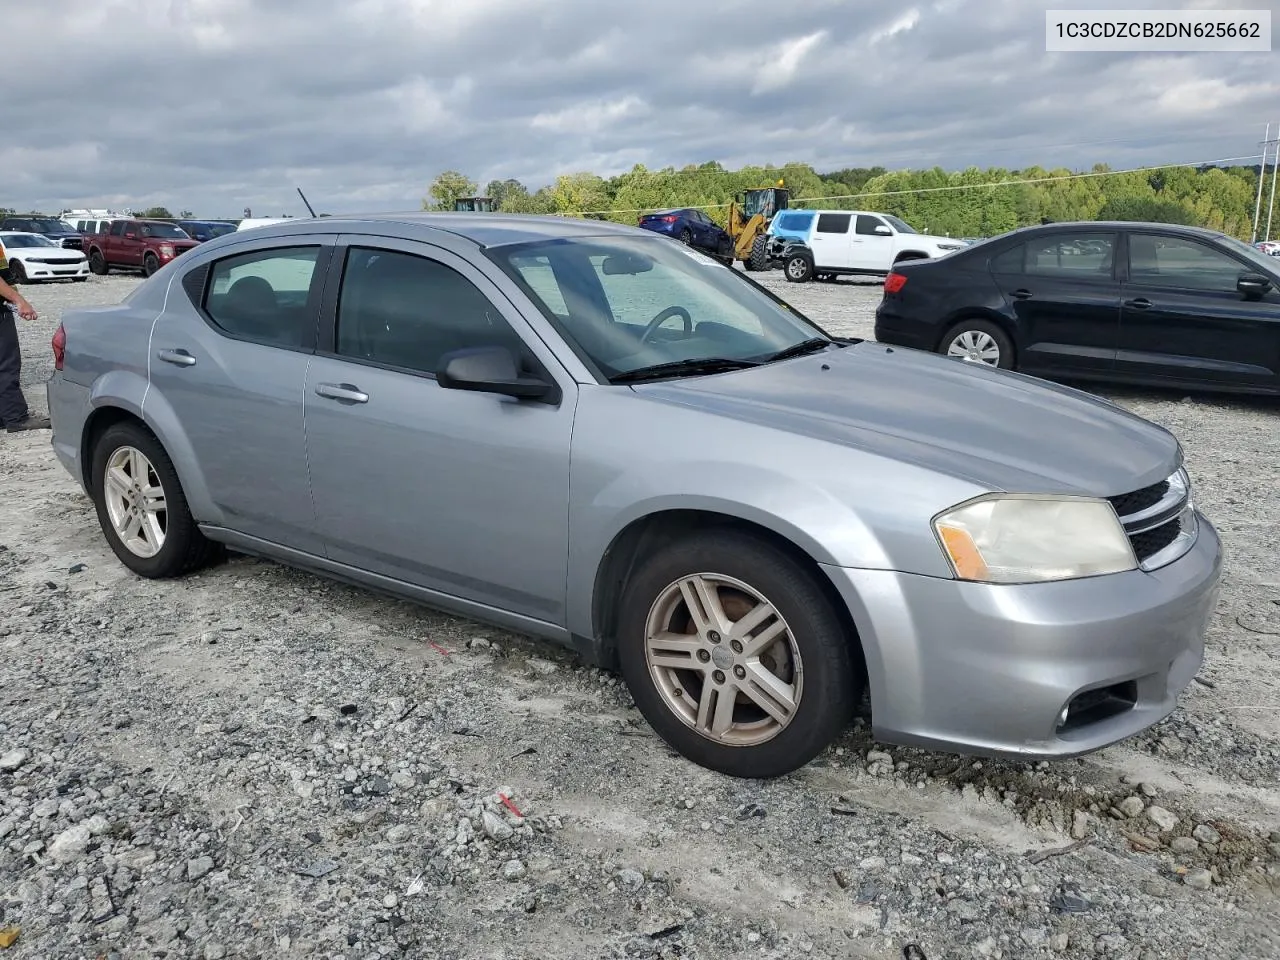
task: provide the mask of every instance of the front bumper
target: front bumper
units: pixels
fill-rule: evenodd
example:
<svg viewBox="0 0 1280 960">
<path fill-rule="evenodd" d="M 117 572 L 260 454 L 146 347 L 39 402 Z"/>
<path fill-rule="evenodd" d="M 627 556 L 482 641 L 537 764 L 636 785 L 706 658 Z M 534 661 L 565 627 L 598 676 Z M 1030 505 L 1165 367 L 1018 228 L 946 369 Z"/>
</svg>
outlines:
<svg viewBox="0 0 1280 960">
<path fill-rule="evenodd" d="M 62 263 L 50 264 L 40 263 L 30 260 L 23 261 L 23 269 L 28 280 L 34 281 L 86 277 L 90 275 L 87 259 L 78 263 Z"/>
<path fill-rule="evenodd" d="M 1215 528 L 1201 516 L 1197 541 L 1186 555 L 1162 568 L 1048 584 L 984 585 L 895 572 L 823 567 L 848 605 L 862 640 L 871 691 L 874 735 L 880 740 L 968 754 L 1036 759 L 1080 756 L 1132 736 L 1169 715 L 1201 666 L 1208 622 L 1216 606 L 1222 567 L 1222 547 Z M 1103 708 L 1060 727 L 1060 714 L 1070 704 L 1081 706 L 1102 698 L 1101 691 L 1121 692 Z"/>
</svg>

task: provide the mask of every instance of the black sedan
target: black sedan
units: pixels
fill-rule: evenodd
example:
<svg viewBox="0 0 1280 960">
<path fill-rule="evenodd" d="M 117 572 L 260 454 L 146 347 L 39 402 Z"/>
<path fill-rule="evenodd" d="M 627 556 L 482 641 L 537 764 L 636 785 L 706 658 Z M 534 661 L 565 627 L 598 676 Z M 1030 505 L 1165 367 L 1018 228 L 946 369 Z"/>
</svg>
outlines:
<svg viewBox="0 0 1280 960">
<path fill-rule="evenodd" d="M 1057 223 L 1016 230 L 938 259 L 898 263 L 886 278 L 883 299 L 876 312 L 875 338 L 884 343 L 921 349 L 1048 378 L 1103 380 L 1147 385 L 1280 394 L 1280 263 L 1243 242 L 1209 230 L 1160 223 Z"/>
</svg>

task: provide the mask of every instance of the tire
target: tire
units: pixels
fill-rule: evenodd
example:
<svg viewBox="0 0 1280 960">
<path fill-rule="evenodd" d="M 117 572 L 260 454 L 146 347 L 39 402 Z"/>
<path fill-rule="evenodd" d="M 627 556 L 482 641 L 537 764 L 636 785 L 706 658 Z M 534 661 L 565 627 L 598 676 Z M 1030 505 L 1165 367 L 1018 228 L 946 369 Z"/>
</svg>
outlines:
<svg viewBox="0 0 1280 960">
<path fill-rule="evenodd" d="M 681 231 L 678 238 L 681 243 L 687 246 L 692 245 L 692 233 L 687 227 Z"/>
<path fill-rule="evenodd" d="M 90 251 L 89 258 L 89 264 L 91 272 L 97 275 L 106 276 L 109 272 L 110 268 L 100 250 L 95 250 Z"/>
<path fill-rule="evenodd" d="M 768 269 L 768 238 L 763 235 L 754 238 L 749 256 L 745 263 L 746 269 L 750 271 L 763 271 Z"/>
<path fill-rule="evenodd" d="M 122 422 L 108 427 L 94 445 L 92 456 L 92 494 L 101 527 L 112 550 L 124 565 L 136 574 L 151 579 L 173 578 L 210 564 L 222 554 L 222 547 L 204 537 L 191 514 L 172 461 L 154 435 L 136 422 Z M 137 528 L 148 535 L 133 538 L 133 547 L 118 533 L 112 512 L 119 518 L 124 507 L 111 491 L 120 488 L 108 484 L 106 476 L 109 464 L 132 477 L 135 469 L 139 478 L 145 472 L 142 488 L 158 486 L 164 502 L 163 519 L 156 515 L 154 525 L 144 522 Z M 141 547 L 157 547 L 149 555 Z M 147 463 L 140 461 L 130 453 L 140 455 Z"/>
<path fill-rule="evenodd" d="M 1003 369 L 1015 369 L 1016 358 L 1014 345 L 1009 337 L 1001 327 L 990 321 L 977 318 L 958 322 L 946 332 L 939 343 L 937 352 L 946 356 L 955 356 L 963 362 L 977 362 Z M 959 352 L 968 346 L 968 357 L 952 352 L 953 348 Z M 979 357 L 992 356 L 991 347 L 994 347 L 994 362 Z"/>
<path fill-rule="evenodd" d="M 787 258 L 784 267 L 784 275 L 788 281 L 799 283 L 807 282 L 813 278 L 814 272 L 814 267 L 810 258 L 804 254 L 795 254 Z"/>
<path fill-rule="evenodd" d="M 851 638 L 814 576 L 794 559 L 751 534 L 723 530 L 669 543 L 642 561 L 623 589 L 618 636 L 620 670 L 641 713 L 665 742 L 690 761 L 720 773 L 743 778 L 772 778 L 796 771 L 822 752 L 849 723 L 864 686 L 859 659 L 854 657 Z M 650 665 L 648 636 L 691 629 L 680 584 L 690 577 L 721 582 L 716 591 L 728 620 L 735 623 L 751 615 L 750 598 L 738 589 L 743 586 L 772 605 L 781 620 L 766 617 L 762 627 L 782 625 L 784 633 L 755 658 L 730 647 L 738 641 L 707 629 L 688 638 L 698 649 L 683 651 L 690 668 Z M 798 700 L 784 725 L 731 686 L 753 668 L 799 688 Z M 739 742 L 727 744 L 695 730 L 704 684 L 713 684 L 712 691 L 735 690 L 728 736 Z M 800 674 L 794 674 L 794 654 L 799 654 Z"/>
<path fill-rule="evenodd" d="M 149 277 L 159 270 L 159 261 L 155 254 L 151 253 L 147 253 L 144 257 L 143 266 L 143 270 L 144 276 Z"/>
<path fill-rule="evenodd" d="M 26 274 L 24 265 L 18 259 L 11 259 L 8 264 L 10 273 L 10 284 L 15 285 L 29 282 Z"/>
</svg>

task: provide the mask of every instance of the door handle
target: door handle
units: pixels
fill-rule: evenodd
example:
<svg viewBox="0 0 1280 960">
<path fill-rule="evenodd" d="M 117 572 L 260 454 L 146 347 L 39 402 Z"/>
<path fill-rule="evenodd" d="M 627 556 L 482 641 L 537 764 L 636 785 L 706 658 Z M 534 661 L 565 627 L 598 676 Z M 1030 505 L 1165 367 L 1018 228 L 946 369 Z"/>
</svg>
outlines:
<svg viewBox="0 0 1280 960">
<path fill-rule="evenodd" d="M 1148 309 L 1152 304 L 1150 300 L 1146 298 L 1137 298 L 1135 299 L 1124 301 L 1124 306 L 1135 309 Z"/>
<path fill-rule="evenodd" d="M 319 396 L 351 403 L 366 403 L 369 399 L 369 395 L 361 391 L 353 385 L 345 384 L 321 383 L 316 386 L 315 391 Z"/>
<path fill-rule="evenodd" d="M 160 360 L 180 366 L 190 366 L 196 364 L 196 358 L 184 349 L 179 348 L 177 349 L 163 349 L 158 351 L 157 355 Z"/>
<path fill-rule="evenodd" d="M 1030 298 L 1033 296 L 1032 292 L 1024 288 L 1020 288 L 1011 292 L 1013 298 L 1021 300 Z"/>
</svg>

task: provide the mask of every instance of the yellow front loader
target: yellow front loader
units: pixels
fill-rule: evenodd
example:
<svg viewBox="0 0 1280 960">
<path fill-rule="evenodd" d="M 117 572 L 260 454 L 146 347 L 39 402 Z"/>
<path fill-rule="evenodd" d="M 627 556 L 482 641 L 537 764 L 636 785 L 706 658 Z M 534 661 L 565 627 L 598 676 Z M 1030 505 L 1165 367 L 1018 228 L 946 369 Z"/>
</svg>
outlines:
<svg viewBox="0 0 1280 960">
<path fill-rule="evenodd" d="M 730 206 L 727 229 L 733 246 L 733 258 L 742 262 L 748 271 L 761 271 L 769 267 L 767 231 L 775 215 L 788 207 L 790 195 L 781 178 L 774 187 L 752 189 L 736 195 Z"/>
</svg>

